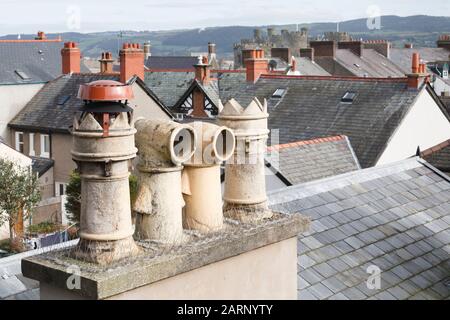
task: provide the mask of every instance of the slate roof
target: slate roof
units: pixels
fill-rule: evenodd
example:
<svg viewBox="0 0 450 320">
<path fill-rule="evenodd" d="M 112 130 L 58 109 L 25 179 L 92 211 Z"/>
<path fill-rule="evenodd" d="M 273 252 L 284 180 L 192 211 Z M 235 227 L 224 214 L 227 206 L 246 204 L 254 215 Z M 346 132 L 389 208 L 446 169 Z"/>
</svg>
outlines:
<svg viewBox="0 0 450 320">
<path fill-rule="evenodd" d="M 61 76 L 54 80 L 47 83 L 9 123 L 9 127 L 41 131 L 65 132 L 72 126 L 74 115 L 82 105 L 83 101 L 77 98 L 79 86 L 97 80 L 120 80 L 118 74 L 113 74 L 74 73 L 74 74 Z M 130 81 L 135 81 L 150 95 L 154 95 L 149 88 L 146 88 L 144 82 L 137 78 L 134 78 Z M 169 113 L 163 105 L 159 105 L 163 110 Z M 161 103 L 155 96 L 154 98 L 157 103 Z"/>
<path fill-rule="evenodd" d="M 298 299 L 450 299 L 450 182 L 449 178 L 419 158 L 411 158 L 397 163 L 351 172 L 334 177 L 285 188 L 268 194 L 272 209 L 288 213 L 301 213 L 312 218 L 311 230 L 298 238 Z M 381 271 L 381 289 L 368 289 L 366 282 L 370 275 L 367 271 L 368 266 L 377 266 Z"/>
<path fill-rule="evenodd" d="M 415 48 L 411 49 L 405 48 L 390 48 L 390 59 L 397 65 L 406 73 L 410 73 L 411 71 L 412 56 L 415 52 L 419 53 L 421 59 L 426 63 L 432 63 L 442 61 L 450 61 L 450 51 L 443 48 Z"/>
<path fill-rule="evenodd" d="M 351 50 L 345 49 L 336 49 L 336 61 L 356 76 L 361 77 L 378 77 L 382 78 L 393 77 L 405 77 L 405 72 L 394 63 L 384 56 L 372 49 L 362 49 L 362 53 L 361 57 L 355 54 Z"/>
<path fill-rule="evenodd" d="M 72 126 L 74 115 L 83 103 L 83 101 L 77 98 L 77 95 L 80 84 L 83 84 L 98 80 L 114 80 L 119 81 L 119 75 L 90 74 L 81 74 L 63 75 L 47 83 L 14 118 L 10 121 L 9 126 L 13 128 L 18 127 L 25 129 L 36 130 L 46 130 L 60 132 L 67 132 L 70 126 Z M 58 104 L 63 97 L 68 97 L 68 100 L 62 105 Z"/>
<path fill-rule="evenodd" d="M 168 108 L 175 108 L 177 104 L 192 86 L 195 76 L 195 72 L 156 72 L 146 71 L 144 82 Z M 219 96 L 223 103 L 224 103 L 234 96 L 241 86 L 246 83 L 246 74 L 241 72 L 213 72 L 211 75 L 212 79 L 210 88 L 204 88 L 212 101 L 218 101 Z"/>
<path fill-rule="evenodd" d="M 192 56 L 149 56 L 145 62 L 145 66 L 150 70 L 158 70 L 171 71 L 182 70 L 187 71 L 185 70 L 190 70 L 194 71 L 194 65 L 198 63 L 198 57 Z"/>
<path fill-rule="evenodd" d="M 378 158 L 383 152 L 392 134 L 415 101 L 421 90 L 433 90 L 428 87 L 423 87 L 419 90 L 407 90 L 406 80 L 400 79 L 374 79 L 352 78 L 310 77 L 267 76 L 263 75 L 255 84 L 248 84 L 237 94 L 236 99 L 244 106 L 249 104 L 253 97 L 258 97 L 261 101 L 268 98 L 269 122 L 270 130 L 279 129 L 279 143 L 283 144 L 300 140 L 306 140 L 337 135 L 347 135 L 363 169 L 375 165 Z M 357 95 L 352 103 L 342 102 L 342 98 L 346 92 L 353 92 Z M 277 88 L 288 89 L 282 99 L 270 98 Z"/>
<path fill-rule="evenodd" d="M 329 73 L 318 64 L 317 63 L 310 60 L 309 58 L 305 57 L 295 57 L 297 64 L 297 69 L 301 75 L 311 75 L 326 76 L 330 76 L 330 73 Z"/>
<path fill-rule="evenodd" d="M 360 169 L 358 161 L 355 156 L 352 148 L 347 137 L 343 136 L 337 136 L 320 139 L 302 141 L 281 145 L 269 146 L 265 161 L 270 164 L 271 170 L 282 176 L 288 183 L 288 185 L 294 185 L 344 173 Z"/>
<path fill-rule="evenodd" d="M 22 42 L 0 41 L 0 84 L 16 84 L 39 83 L 47 82 L 54 79 L 61 74 L 61 55 L 60 51 L 63 46 L 63 41 L 38 41 Z M 30 79 L 27 80 L 22 79 L 15 70 L 23 71 Z"/>
<path fill-rule="evenodd" d="M 443 172 L 450 173 L 450 139 L 435 146 L 421 152 L 419 155 L 431 164 Z"/>
<path fill-rule="evenodd" d="M 52 168 L 54 164 L 54 160 L 52 159 L 37 157 L 31 157 L 32 159 L 32 168 L 33 172 L 38 173 L 39 178 L 40 177 L 45 173 L 51 168 Z"/>
<path fill-rule="evenodd" d="M 153 72 L 145 71 L 144 82 L 168 108 L 172 108 L 190 86 L 195 76 L 194 72 Z"/>
</svg>

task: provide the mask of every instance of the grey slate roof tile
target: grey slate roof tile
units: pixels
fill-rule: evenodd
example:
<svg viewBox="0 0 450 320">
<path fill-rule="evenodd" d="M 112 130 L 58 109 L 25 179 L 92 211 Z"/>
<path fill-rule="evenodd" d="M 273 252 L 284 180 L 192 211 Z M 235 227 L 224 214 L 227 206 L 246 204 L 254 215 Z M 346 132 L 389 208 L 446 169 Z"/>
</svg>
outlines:
<svg viewBox="0 0 450 320">
<path fill-rule="evenodd" d="M 295 186 L 278 191 L 284 193 L 282 199 L 297 203 L 310 196 L 328 194 L 338 203 L 343 200 L 358 197 L 363 203 L 351 209 L 344 209 L 347 205 L 329 204 L 318 207 L 324 214 L 312 221 L 321 220 L 321 224 L 327 227 L 320 232 L 312 231 L 308 237 L 316 238 L 324 246 L 310 250 L 305 254 L 315 260 L 315 264 L 300 269 L 299 276 L 308 271 L 306 275 L 311 280 L 322 284 L 333 293 L 326 299 L 356 298 L 364 294 L 364 299 L 409 299 L 413 298 L 434 299 L 448 299 L 450 290 L 443 283 L 449 278 L 450 262 L 450 192 L 443 194 L 444 183 L 450 185 L 450 181 L 440 174 L 431 170 L 420 160 L 414 158 L 379 168 L 365 169 L 314 183 Z M 369 275 L 366 270 L 369 265 L 377 265 L 381 270 L 381 289 L 373 291 L 367 289 L 365 283 Z M 395 200 L 388 205 L 393 207 L 376 212 L 368 210 L 376 200 L 361 196 L 371 192 L 371 198 L 391 194 L 387 197 Z M 380 188 L 384 189 L 397 183 L 402 184 L 401 188 L 389 188 L 389 192 L 378 192 Z M 408 192 L 419 188 L 417 184 L 425 184 L 425 192 Z M 270 195 L 271 203 L 277 203 L 277 193 Z M 373 183 L 360 183 L 364 176 L 369 181 L 378 180 Z M 364 188 L 345 188 L 354 184 L 353 181 Z M 395 195 L 403 195 L 402 201 L 396 201 Z M 413 182 L 426 174 L 427 179 L 420 179 L 419 183 Z M 390 177 L 383 186 L 383 176 Z M 340 226 L 332 228 L 332 221 L 336 222 Z M 359 214 L 349 214 L 349 210 L 354 210 Z M 418 197 L 427 200 L 417 203 Z M 372 191 L 367 192 L 367 188 L 373 187 Z M 362 195 L 354 193 L 359 189 Z M 287 204 L 280 202 L 281 208 Z M 317 192 L 310 192 L 314 187 Z M 439 184 L 440 187 L 430 188 Z M 406 191 L 410 196 L 405 196 Z"/>
</svg>

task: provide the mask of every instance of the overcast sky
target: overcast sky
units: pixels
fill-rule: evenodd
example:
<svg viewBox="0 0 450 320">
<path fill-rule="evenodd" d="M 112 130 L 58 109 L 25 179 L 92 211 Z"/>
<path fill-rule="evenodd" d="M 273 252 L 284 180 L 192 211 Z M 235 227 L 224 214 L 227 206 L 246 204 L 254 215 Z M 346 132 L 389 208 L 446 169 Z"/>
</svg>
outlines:
<svg viewBox="0 0 450 320">
<path fill-rule="evenodd" d="M 450 13 L 450 0 L 375 0 L 371 1 L 359 0 L 241 0 L 138 0 L 71 0 L 0 0 L 0 34 L 33 33 L 38 29 L 48 32 L 64 32 L 68 31 L 85 32 L 115 30 L 155 30 L 234 25 L 260 25 L 317 22 L 332 22 L 367 17 L 369 12 L 379 11 L 382 15 L 393 14 L 403 16 L 422 14 L 441 16 Z"/>
</svg>

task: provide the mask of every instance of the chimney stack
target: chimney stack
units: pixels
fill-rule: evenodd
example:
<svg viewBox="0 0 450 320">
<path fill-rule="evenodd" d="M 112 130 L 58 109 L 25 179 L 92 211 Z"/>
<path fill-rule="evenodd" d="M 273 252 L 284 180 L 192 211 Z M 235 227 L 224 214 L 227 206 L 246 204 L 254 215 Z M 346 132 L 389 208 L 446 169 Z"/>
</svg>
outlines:
<svg viewBox="0 0 450 320">
<path fill-rule="evenodd" d="M 299 54 L 300 52 L 300 57 L 304 57 L 309 58 L 313 63 L 314 61 L 314 48 L 301 48 Z"/>
<path fill-rule="evenodd" d="M 245 60 L 246 72 L 246 78 L 247 82 L 255 83 L 259 79 L 260 75 L 268 72 L 268 61 L 264 57 L 264 51 L 261 49 L 254 49 L 249 51 L 250 57 Z"/>
<path fill-rule="evenodd" d="M 311 41 L 310 43 L 310 47 L 315 50 L 314 51 L 314 55 L 317 57 L 328 57 L 335 58 L 336 52 L 336 45 L 335 41 Z"/>
<path fill-rule="evenodd" d="M 444 49 L 450 50 L 450 35 L 442 35 L 439 38 L 438 42 L 437 40 L 437 47 L 442 48 L 446 48 Z"/>
<path fill-rule="evenodd" d="M 195 79 L 199 81 L 202 85 L 208 85 L 210 81 L 210 70 L 208 62 L 208 58 L 204 56 L 199 56 L 198 59 L 198 63 L 194 65 L 195 71 Z"/>
<path fill-rule="evenodd" d="M 385 40 L 369 40 L 363 43 L 363 47 L 366 49 L 372 49 L 379 53 L 380 54 L 388 58 L 390 58 L 390 53 L 391 43 Z"/>
<path fill-rule="evenodd" d="M 413 49 L 413 44 L 411 43 L 405 43 L 404 46 L 405 49 Z"/>
<path fill-rule="evenodd" d="M 112 53 L 110 52 L 103 52 L 100 61 L 99 59 L 100 65 L 100 73 L 112 73 L 113 71 L 113 63 L 114 59 L 112 57 Z"/>
<path fill-rule="evenodd" d="M 62 74 L 79 73 L 80 71 L 80 65 L 81 53 L 75 42 L 66 42 L 61 50 L 62 60 Z"/>
<path fill-rule="evenodd" d="M 209 84 L 210 80 L 210 66 L 208 63 L 208 58 L 203 56 L 198 56 L 198 63 L 194 65 L 195 71 L 195 78 L 201 85 L 205 86 Z M 205 105 L 205 96 L 203 91 L 196 88 L 193 92 L 192 103 L 192 108 L 193 110 L 191 115 L 194 117 L 203 118 L 207 118 L 208 116 L 204 109 Z"/>
<path fill-rule="evenodd" d="M 144 78 L 144 52 L 138 43 L 124 43 L 122 48 L 119 53 L 120 61 L 120 81 L 125 83 L 131 78 L 136 75 L 143 80 Z"/>
<path fill-rule="evenodd" d="M 407 73 L 408 83 L 408 88 L 413 89 L 417 89 L 421 86 L 424 81 L 428 81 L 428 76 L 426 70 L 426 64 L 420 62 L 420 57 L 419 53 L 415 52 L 412 56 L 412 73 L 408 74 Z"/>
<path fill-rule="evenodd" d="M 143 47 L 144 49 L 144 56 L 145 62 L 151 55 L 151 44 L 149 40 L 148 42 L 144 43 Z"/>
<path fill-rule="evenodd" d="M 46 40 L 47 38 L 44 32 L 42 31 L 38 31 L 37 33 L 37 37 L 35 37 L 35 40 Z"/>
<path fill-rule="evenodd" d="M 289 48 L 271 48 L 271 57 L 274 58 L 274 57 L 279 58 L 283 60 L 287 63 L 290 64 L 292 55 L 291 54 L 291 49 Z"/>
<path fill-rule="evenodd" d="M 355 54 L 356 55 L 360 57 L 362 56 L 363 45 L 361 41 L 345 41 L 343 42 L 338 42 L 338 49 L 345 49 L 349 50 Z"/>
</svg>

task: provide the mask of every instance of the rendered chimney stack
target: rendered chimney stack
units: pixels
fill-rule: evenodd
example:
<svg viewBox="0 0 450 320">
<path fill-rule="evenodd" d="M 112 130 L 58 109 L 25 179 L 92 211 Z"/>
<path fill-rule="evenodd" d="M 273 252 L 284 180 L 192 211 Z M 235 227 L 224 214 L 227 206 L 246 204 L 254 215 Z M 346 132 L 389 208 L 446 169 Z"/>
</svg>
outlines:
<svg viewBox="0 0 450 320">
<path fill-rule="evenodd" d="M 197 139 L 197 143 L 196 150 L 193 156 L 185 165 L 183 173 L 183 195 L 186 203 L 184 225 L 185 229 L 194 229 L 203 232 L 208 232 L 220 230 L 223 226 L 223 218 L 220 164 L 230 158 L 233 154 L 235 146 L 235 137 L 232 131 L 227 128 L 204 122 L 195 122 L 190 124 L 195 131 Z"/>
<path fill-rule="evenodd" d="M 37 37 L 36 35 L 35 40 L 46 40 L 47 38 L 45 34 L 46 33 L 42 31 L 38 31 L 37 33 Z"/>
<path fill-rule="evenodd" d="M 144 52 L 138 43 L 124 43 L 122 48 L 119 53 L 120 61 L 120 81 L 125 83 L 134 76 L 137 76 L 143 80 L 144 78 Z"/>
<path fill-rule="evenodd" d="M 103 52 L 99 61 L 100 63 L 100 72 L 103 73 L 112 73 L 113 71 L 113 64 L 114 60 L 112 57 L 112 53 L 110 52 Z"/>
<path fill-rule="evenodd" d="M 246 78 L 247 82 L 254 83 L 258 80 L 261 74 L 268 73 L 268 60 L 264 58 L 264 51 L 261 49 L 254 49 L 249 52 L 251 58 L 245 59 L 246 73 Z"/>
<path fill-rule="evenodd" d="M 139 172 L 139 184 L 137 197 L 133 209 L 137 212 L 135 238 L 142 240 L 151 240 L 171 244 L 183 242 L 182 211 L 184 204 L 182 193 L 181 180 L 182 164 L 191 158 L 195 150 L 196 139 L 194 130 L 189 126 L 165 120 L 152 120 L 138 119 L 135 125 L 137 130 L 136 139 L 136 145 L 139 151 L 139 162 L 137 168 Z"/>
<path fill-rule="evenodd" d="M 148 41 L 143 45 L 144 51 L 144 59 L 147 60 L 151 55 L 151 45 L 150 41 Z"/>
<path fill-rule="evenodd" d="M 134 145 L 133 111 L 125 102 L 134 97 L 131 87 L 115 81 L 107 80 L 99 80 L 80 86 L 78 97 L 85 101 L 74 120 L 72 135 L 73 141 L 72 158 L 77 164 L 81 179 L 81 196 L 80 241 L 77 247 L 73 252 L 74 258 L 81 259 L 100 264 L 105 264 L 135 255 L 140 252 L 132 237 L 134 231 L 132 225 L 131 217 L 129 183 L 129 170 L 130 162 L 135 156 L 137 150 Z"/>
<path fill-rule="evenodd" d="M 269 130 L 267 122 L 268 117 L 266 100 L 263 105 L 255 98 L 245 109 L 234 99 L 229 100 L 220 113 L 218 117 L 219 124 L 233 130 L 236 137 L 236 147 L 232 158 L 227 161 L 225 168 L 224 203 L 224 216 L 246 222 L 252 222 L 271 217 L 272 213 L 268 208 L 266 190 L 264 157 Z"/>
<path fill-rule="evenodd" d="M 418 53 L 414 52 L 412 56 L 412 68 L 411 66 L 412 73 L 408 74 L 407 73 L 408 81 L 408 88 L 413 89 L 417 89 L 421 86 L 424 81 L 428 81 L 428 77 L 426 70 L 426 64 L 420 62 L 420 56 Z"/>
<path fill-rule="evenodd" d="M 66 42 L 61 50 L 62 62 L 62 74 L 79 73 L 80 71 L 80 65 L 81 53 L 75 42 Z"/>
</svg>

